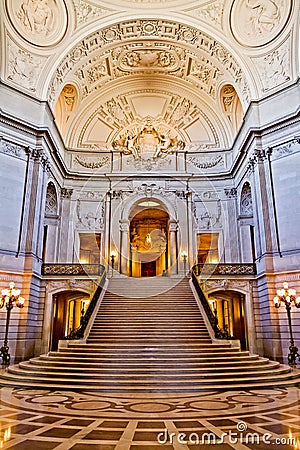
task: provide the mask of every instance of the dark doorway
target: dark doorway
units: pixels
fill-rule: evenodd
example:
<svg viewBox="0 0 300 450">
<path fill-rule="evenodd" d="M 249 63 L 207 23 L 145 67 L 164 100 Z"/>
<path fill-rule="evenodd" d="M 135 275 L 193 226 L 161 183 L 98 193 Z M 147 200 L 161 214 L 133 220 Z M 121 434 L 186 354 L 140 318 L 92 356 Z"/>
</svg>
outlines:
<svg viewBox="0 0 300 450">
<path fill-rule="evenodd" d="M 144 277 L 149 277 L 156 276 L 156 261 L 154 260 L 155 261 L 146 262 L 142 262 L 141 267 L 141 276 Z"/>
</svg>

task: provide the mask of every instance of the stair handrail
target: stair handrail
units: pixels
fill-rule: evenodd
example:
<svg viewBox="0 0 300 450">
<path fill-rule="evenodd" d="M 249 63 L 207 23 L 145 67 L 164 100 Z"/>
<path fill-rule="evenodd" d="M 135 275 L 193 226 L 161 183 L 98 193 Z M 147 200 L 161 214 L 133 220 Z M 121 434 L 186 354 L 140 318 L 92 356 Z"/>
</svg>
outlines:
<svg viewBox="0 0 300 450">
<path fill-rule="evenodd" d="M 100 281 L 98 281 L 98 285 L 89 304 L 87 309 L 84 314 L 81 315 L 80 320 L 80 325 L 69 333 L 69 335 L 65 336 L 64 339 L 71 340 L 79 339 L 83 339 L 86 328 L 93 313 L 98 301 L 100 295 L 104 286 L 106 278 L 106 272 L 103 272 Z"/>
<path fill-rule="evenodd" d="M 192 268 L 191 272 L 192 280 L 206 315 L 211 325 L 215 335 L 216 340 L 217 339 L 233 339 L 233 337 L 229 335 L 228 330 L 223 330 L 219 327 L 218 322 L 218 320 L 216 316 L 213 312 L 209 304 L 207 299 L 202 290 L 200 285 L 194 268 Z"/>
</svg>

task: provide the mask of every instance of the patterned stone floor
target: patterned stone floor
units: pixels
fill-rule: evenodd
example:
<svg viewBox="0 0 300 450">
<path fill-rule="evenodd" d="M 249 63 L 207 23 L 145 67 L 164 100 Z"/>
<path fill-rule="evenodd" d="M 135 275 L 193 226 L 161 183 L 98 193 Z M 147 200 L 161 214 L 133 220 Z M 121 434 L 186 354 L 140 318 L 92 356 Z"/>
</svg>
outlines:
<svg viewBox="0 0 300 450">
<path fill-rule="evenodd" d="M 0 448 L 22 450 L 56 449 L 89 450 L 194 450 L 209 449 L 216 450 L 245 449 L 260 450 L 276 448 L 290 450 L 300 449 L 300 389 L 293 387 L 284 388 L 243 390 L 221 392 L 211 390 L 197 395 L 182 394 L 166 395 L 161 394 L 119 395 L 115 396 L 99 394 L 92 392 L 79 392 L 47 390 L 33 390 L 6 388 L 0 389 L 1 403 L 0 409 L 1 419 Z"/>
</svg>

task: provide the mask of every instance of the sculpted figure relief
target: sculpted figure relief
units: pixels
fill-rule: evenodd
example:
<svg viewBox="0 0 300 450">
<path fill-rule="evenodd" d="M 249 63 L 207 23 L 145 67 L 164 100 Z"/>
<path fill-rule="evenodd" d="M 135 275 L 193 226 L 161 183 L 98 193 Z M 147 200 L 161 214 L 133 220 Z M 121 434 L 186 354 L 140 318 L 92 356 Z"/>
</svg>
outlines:
<svg viewBox="0 0 300 450">
<path fill-rule="evenodd" d="M 246 0 L 246 6 L 251 10 L 251 14 L 249 19 L 249 23 L 251 27 L 251 29 L 259 34 L 264 34 L 273 30 L 273 29 L 279 22 L 281 17 L 279 8 L 277 5 L 275 0 Z"/>
<path fill-rule="evenodd" d="M 158 131 L 153 125 L 152 120 L 148 117 L 145 122 L 145 123 L 140 129 L 130 130 L 126 131 L 120 138 L 112 142 L 112 147 L 116 150 L 121 152 L 127 155 L 132 154 L 135 159 L 141 159 L 144 153 L 147 155 L 153 153 L 151 159 L 155 160 L 169 153 L 172 153 L 176 151 L 182 151 L 185 147 L 185 143 L 176 136 L 171 136 L 170 131 L 162 132 Z"/>
<path fill-rule="evenodd" d="M 53 18 L 52 11 L 49 5 L 48 0 L 26 0 L 21 3 L 20 8 L 17 14 L 18 17 L 27 31 L 34 33 L 43 33 L 46 35 L 52 30 L 53 24 L 52 25 Z"/>
</svg>

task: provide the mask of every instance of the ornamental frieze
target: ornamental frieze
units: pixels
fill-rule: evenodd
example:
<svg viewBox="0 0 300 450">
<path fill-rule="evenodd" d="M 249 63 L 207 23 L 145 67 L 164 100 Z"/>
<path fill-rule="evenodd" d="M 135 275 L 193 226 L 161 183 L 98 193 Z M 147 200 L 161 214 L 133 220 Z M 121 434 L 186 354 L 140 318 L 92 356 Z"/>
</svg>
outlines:
<svg viewBox="0 0 300 450">
<path fill-rule="evenodd" d="M 200 169 L 208 169 L 220 166 L 224 166 L 224 156 L 220 155 L 216 155 L 218 156 L 208 157 L 203 157 L 189 156 L 187 159 L 188 162 L 196 167 Z"/>
<path fill-rule="evenodd" d="M 109 164 L 110 160 L 110 159 L 108 156 L 100 158 L 98 158 L 98 160 L 87 159 L 86 157 L 81 156 L 77 156 L 74 158 L 74 162 L 83 167 L 90 169 L 100 168 Z"/>
<path fill-rule="evenodd" d="M 79 64 L 81 60 L 87 58 L 91 60 L 100 51 L 102 55 L 111 53 L 111 49 L 106 46 L 113 44 L 120 46 L 130 40 L 152 37 L 163 39 L 177 47 L 181 44 L 186 48 L 187 43 L 192 51 L 196 52 L 198 57 L 199 52 L 211 62 L 211 64 L 218 67 L 224 71 L 232 82 L 236 84 L 243 98 L 247 102 L 249 98 L 249 90 L 246 81 L 238 63 L 232 54 L 218 42 L 198 29 L 186 26 L 179 23 L 165 20 L 134 20 L 132 21 L 123 22 L 113 26 L 107 27 L 92 34 L 84 39 L 69 52 L 58 67 L 56 73 L 49 87 L 49 97 L 51 102 L 54 102 L 57 94 L 54 94 L 60 89 L 61 83 L 61 79 L 65 79 L 69 73 L 79 69 Z M 155 49 L 157 53 L 150 57 L 163 62 L 163 54 L 159 55 L 159 49 Z M 144 53 L 143 58 L 151 58 Z M 169 48 L 169 54 L 174 54 Z M 145 52 L 146 48 L 141 50 Z"/>
</svg>

